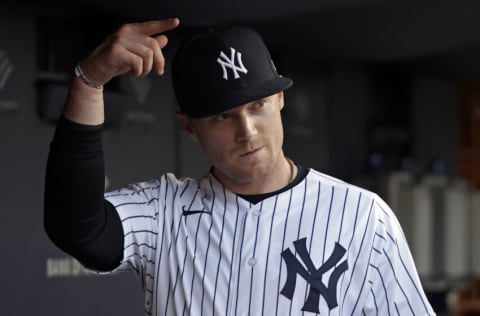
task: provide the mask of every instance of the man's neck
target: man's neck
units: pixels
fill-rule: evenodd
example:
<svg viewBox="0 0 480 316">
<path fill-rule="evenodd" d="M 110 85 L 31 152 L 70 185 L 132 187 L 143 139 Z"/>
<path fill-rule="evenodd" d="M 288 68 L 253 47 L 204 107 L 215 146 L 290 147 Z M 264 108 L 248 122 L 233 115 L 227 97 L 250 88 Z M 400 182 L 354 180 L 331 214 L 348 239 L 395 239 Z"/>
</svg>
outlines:
<svg viewBox="0 0 480 316">
<path fill-rule="evenodd" d="M 308 169 L 307 169 L 300 165 L 297 165 L 297 174 L 292 182 L 286 186 L 277 191 L 274 191 L 269 193 L 257 194 L 250 194 L 242 195 L 244 194 L 239 194 L 239 196 L 253 204 L 256 204 L 272 196 L 277 195 L 288 190 L 292 188 L 304 180 L 308 173 Z"/>
<path fill-rule="evenodd" d="M 213 167 L 213 174 L 226 188 L 235 193 L 241 195 L 252 195 L 263 194 L 277 191 L 286 186 L 294 180 L 297 173 L 297 168 L 292 161 L 282 156 L 279 160 L 277 164 L 275 164 L 264 174 L 246 181 L 239 181 L 222 173 Z"/>
</svg>

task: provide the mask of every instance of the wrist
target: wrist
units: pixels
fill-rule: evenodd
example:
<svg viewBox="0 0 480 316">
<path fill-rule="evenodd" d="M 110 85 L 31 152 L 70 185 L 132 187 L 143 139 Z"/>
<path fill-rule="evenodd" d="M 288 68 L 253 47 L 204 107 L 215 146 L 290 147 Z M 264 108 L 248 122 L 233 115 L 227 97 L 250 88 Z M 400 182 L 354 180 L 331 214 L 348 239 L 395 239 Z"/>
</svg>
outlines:
<svg viewBox="0 0 480 316">
<path fill-rule="evenodd" d="M 74 73 L 77 78 L 79 78 L 82 83 L 91 88 L 93 88 L 99 90 L 103 90 L 103 84 L 99 84 L 93 81 L 85 74 L 80 65 L 80 63 L 78 63 L 74 69 Z"/>
<path fill-rule="evenodd" d="M 104 110 L 103 89 L 95 89 L 88 86 L 78 77 L 74 77 L 70 88 L 64 110 L 64 114 L 67 119 L 80 124 L 89 125 L 96 125 L 104 123 Z"/>
</svg>

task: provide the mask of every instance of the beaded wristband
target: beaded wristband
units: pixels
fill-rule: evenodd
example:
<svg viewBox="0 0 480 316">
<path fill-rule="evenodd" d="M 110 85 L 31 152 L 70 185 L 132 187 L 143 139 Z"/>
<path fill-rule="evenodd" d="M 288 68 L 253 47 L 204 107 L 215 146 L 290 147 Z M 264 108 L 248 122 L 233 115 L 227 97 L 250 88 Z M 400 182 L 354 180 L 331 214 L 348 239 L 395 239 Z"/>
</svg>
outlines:
<svg viewBox="0 0 480 316">
<path fill-rule="evenodd" d="M 103 85 L 93 82 L 85 76 L 80 67 L 80 63 L 78 63 L 75 68 L 74 71 L 75 75 L 80 78 L 82 82 L 86 84 L 88 86 L 97 89 L 102 89 L 103 87 Z"/>
</svg>

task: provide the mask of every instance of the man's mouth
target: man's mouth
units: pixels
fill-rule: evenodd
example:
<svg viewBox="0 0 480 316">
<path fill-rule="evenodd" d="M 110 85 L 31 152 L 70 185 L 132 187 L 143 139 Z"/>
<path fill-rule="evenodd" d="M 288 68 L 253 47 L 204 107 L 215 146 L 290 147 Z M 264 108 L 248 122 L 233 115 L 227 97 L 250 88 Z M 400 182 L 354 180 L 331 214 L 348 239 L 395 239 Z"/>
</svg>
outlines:
<svg viewBox="0 0 480 316">
<path fill-rule="evenodd" d="M 253 156 L 259 152 L 261 151 L 262 147 L 259 147 L 244 153 L 239 156 L 242 157 L 248 157 Z"/>
</svg>

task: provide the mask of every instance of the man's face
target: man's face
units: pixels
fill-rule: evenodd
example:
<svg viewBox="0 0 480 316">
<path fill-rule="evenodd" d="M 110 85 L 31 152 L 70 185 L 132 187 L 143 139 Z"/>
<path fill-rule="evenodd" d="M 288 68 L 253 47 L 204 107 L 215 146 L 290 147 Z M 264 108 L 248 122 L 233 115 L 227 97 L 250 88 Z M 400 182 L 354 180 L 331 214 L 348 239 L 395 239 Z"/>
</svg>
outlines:
<svg viewBox="0 0 480 316">
<path fill-rule="evenodd" d="M 237 184 L 247 184 L 259 179 L 275 171 L 282 156 L 283 134 L 283 127 L 280 112 L 284 104 L 282 92 L 234 108 L 214 116 L 199 119 L 179 118 L 180 122 L 192 139 L 198 140 L 214 168 L 214 174 L 222 181 L 232 181 Z"/>
</svg>

